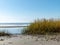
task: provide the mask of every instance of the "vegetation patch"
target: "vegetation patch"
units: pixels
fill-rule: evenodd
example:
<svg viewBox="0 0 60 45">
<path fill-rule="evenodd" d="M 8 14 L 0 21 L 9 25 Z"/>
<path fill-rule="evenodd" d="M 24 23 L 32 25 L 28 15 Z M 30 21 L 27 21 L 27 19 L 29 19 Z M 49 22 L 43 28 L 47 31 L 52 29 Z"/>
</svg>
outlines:
<svg viewBox="0 0 60 45">
<path fill-rule="evenodd" d="M 7 33 L 3 31 L 1 33 L 0 31 L 0 36 L 10 36 L 11 34 L 12 33 L 8 33 L 7 31 Z"/>
<path fill-rule="evenodd" d="M 23 29 L 22 34 L 35 35 L 42 35 L 51 34 L 55 34 L 60 33 L 60 20 L 54 20 L 48 19 L 50 20 L 44 19 L 42 20 L 36 20 L 32 23 L 26 28 Z"/>
</svg>

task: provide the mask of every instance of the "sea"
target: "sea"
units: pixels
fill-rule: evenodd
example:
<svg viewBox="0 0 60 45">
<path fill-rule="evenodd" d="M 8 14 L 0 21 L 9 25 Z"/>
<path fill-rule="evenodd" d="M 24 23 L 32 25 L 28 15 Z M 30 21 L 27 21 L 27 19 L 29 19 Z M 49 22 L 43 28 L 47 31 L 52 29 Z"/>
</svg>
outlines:
<svg viewBox="0 0 60 45">
<path fill-rule="evenodd" d="M 21 34 L 22 30 L 26 27 L 23 26 L 28 26 L 30 24 L 28 23 L 0 23 L 0 32 L 4 31 L 7 32 L 14 34 Z M 5 26 L 21 26 L 23 27 L 18 27 L 16 28 L 17 27 L 13 28 L 15 27 L 11 28 L 8 28 Z M 2 28 L 4 25 L 6 28 Z"/>
</svg>

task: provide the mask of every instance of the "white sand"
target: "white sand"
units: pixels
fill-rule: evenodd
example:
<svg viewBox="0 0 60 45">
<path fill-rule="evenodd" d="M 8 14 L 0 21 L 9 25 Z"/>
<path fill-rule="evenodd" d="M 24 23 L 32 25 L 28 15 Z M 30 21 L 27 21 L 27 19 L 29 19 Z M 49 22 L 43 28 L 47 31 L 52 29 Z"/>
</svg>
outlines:
<svg viewBox="0 0 60 45">
<path fill-rule="evenodd" d="M 0 45 L 60 45 L 60 41 L 52 40 L 48 40 L 47 42 L 45 38 L 39 38 L 31 36 L 26 36 L 20 35 L 16 37 L 12 37 L 8 39 L 9 38 L 4 38 L 5 40 L 4 41 L 0 41 Z M 0 36 L 0 38 L 1 38 L 1 37 Z M 38 40 L 37 41 L 37 39 L 38 39 Z"/>
</svg>

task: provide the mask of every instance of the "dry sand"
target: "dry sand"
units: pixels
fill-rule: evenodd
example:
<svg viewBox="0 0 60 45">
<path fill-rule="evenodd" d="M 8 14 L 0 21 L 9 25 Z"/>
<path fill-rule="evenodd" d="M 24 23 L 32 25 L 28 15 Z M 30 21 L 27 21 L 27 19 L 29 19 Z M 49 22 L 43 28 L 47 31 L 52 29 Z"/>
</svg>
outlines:
<svg viewBox="0 0 60 45">
<path fill-rule="evenodd" d="M 0 45 L 60 45 L 60 39 L 59 41 L 56 37 L 56 40 L 54 36 L 53 35 L 54 38 L 51 38 L 51 36 L 49 37 L 44 37 L 42 36 L 38 37 L 25 35 L 19 35 L 14 37 L 12 36 L 11 38 L 3 37 L 4 38 L 0 37 L 0 38 L 5 39 L 1 41 L 0 39 Z M 59 36 L 58 35 L 58 37 L 59 37 Z"/>
</svg>

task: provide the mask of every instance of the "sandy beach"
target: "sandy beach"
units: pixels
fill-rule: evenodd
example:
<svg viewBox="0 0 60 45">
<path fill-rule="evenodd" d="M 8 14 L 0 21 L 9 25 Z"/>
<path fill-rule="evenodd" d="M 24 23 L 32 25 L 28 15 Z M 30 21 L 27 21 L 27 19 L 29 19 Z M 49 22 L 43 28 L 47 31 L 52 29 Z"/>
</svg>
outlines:
<svg viewBox="0 0 60 45">
<path fill-rule="evenodd" d="M 5 37 L 1 38 L 0 36 L 1 39 L 5 39 L 1 41 L 0 39 L 0 45 L 60 45 L 60 40 L 59 40 L 52 38 L 51 39 L 51 40 L 47 38 L 46 40 L 45 37 L 41 38 L 43 37 L 38 37 L 25 35 L 20 35 L 16 36 L 12 36 L 11 38 Z M 48 39 L 48 40 L 47 41 L 47 39 Z"/>
</svg>

